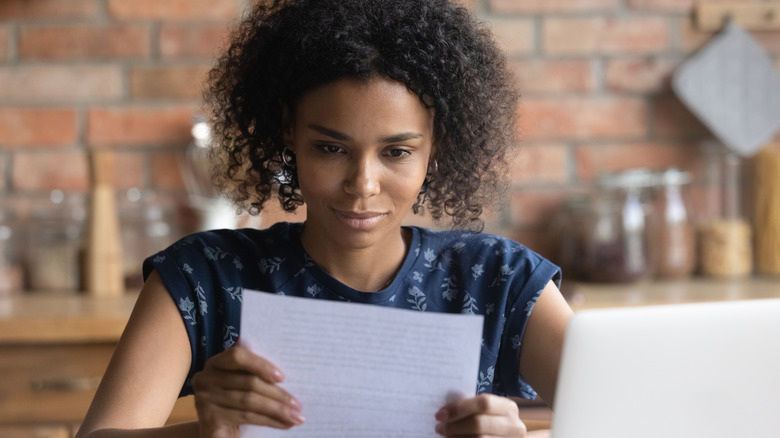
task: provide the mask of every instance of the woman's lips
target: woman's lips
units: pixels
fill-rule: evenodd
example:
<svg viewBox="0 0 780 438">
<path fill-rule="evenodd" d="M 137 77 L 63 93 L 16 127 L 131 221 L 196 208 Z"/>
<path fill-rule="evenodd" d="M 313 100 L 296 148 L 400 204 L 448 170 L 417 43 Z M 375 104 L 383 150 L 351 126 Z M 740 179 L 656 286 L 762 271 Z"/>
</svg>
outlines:
<svg viewBox="0 0 780 438">
<path fill-rule="evenodd" d="M 369 230 L 373 228 L 385 217 L 386 213 L 374 212 L 356 212 L 350 211 L 334 210 L 337 217 L 344 223 L 350 227 L 359 230 Z"/>
</svg>

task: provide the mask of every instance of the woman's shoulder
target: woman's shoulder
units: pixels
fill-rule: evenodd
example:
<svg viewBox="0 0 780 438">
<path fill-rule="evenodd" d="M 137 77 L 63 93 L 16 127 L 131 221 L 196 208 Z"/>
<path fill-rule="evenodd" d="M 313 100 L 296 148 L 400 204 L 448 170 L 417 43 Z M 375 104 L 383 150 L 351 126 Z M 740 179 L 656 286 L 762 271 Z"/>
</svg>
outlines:
<svg viewBox="0 0 780 438">
<path fill-rule="evenodd" d="M 550 266 L 550 269 L 558 269 L 549 260 L 521 243 L 507 237 L 490 233 L 455 230 L 441 231 L 419 228 L 420 243 L 416 251 L 421 258 L 430 263 L 432 259 L 445 260 L 451 265 L 470 266 L 479 265 L 483 267 L 494 266 L 504 270 L 510 270 L 516 268 L 526 271 L 531 271 L 541 266 Z"/>
<path fill-rule="evenodd" d="M 148 259 L 155 263 L 168 259 L 174 261 L 191 263 L 200 260 L 204 263 L 216 261 L 234 260 L 239 263 L 243 260 L 247 260 L 268 257 L 283 257 L 298 247 L 293 243 L 298 236 L 300 224 L 288 223 L 278 223 L 266 229 L 221 229 L 201 231 L 184 236 L 164 250 Z"/>
<path fill-rule="evenodd" d="M 465 230 L 434 230 L 426 228 L 418 228 L 420 236 L 421 246 L 446 250 L 471 253 L 488 251 L 489 252 L 497 252 L 501 254 L 510 253 L 516 253 L 530 250 L 522 244 L 509 238 L 500 235 L 482 232 L 477 232 Z"/>
<path fill-rule="evenodd" d="M 183 237 L 167 248 L 149 257 L 144 261 L 143 272 L 146 279 L 153 269 L 165 276 L 169 273 L 176 278 L 182 272 L 192 275 L 196 274 L 202 277 L 208 273 L 219 273 L 219 275 L 253 275 L 256 270 L 248 270 L 244 268 L 255 263 L 270 263 L 287 258 L 301 246 L 295 242 L 300 229 L 299 224 L 279 223 L 267 229 L 222 229 L 196 232 Z"/>
<path fill-rule="evenodd" d="M 297 235 L 300 224 L 282 222 L 265 229 L 244 228 L 240 229 L 216 229 L 196 232 L 183 237 L 173 244 L 169 249 L 175 250 L 189 246 L 195 245 L 211 247 L 218 247 L 222 249 L 233 249 L 237 250 L 246 248 L 271 249 L 281 246 L 287 246 Z"/>
</svg>

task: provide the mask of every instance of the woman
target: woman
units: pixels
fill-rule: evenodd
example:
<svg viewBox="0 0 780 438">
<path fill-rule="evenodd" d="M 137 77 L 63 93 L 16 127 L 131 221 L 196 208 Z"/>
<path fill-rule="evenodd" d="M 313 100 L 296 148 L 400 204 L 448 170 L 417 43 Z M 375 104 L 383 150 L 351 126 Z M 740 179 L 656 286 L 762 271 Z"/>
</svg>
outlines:
<svg viewBox="0 0 780 438">
<path fill-rule="evenodd" d="M 445 436 L 525 436 L 516 404 L 505 396 L 535 397 L 552 404 L 564 329 L 571 312 L 556 287 L 561 274 L 554 265 L 512 240 L 471 231 L 434 231 L 401 225 L 409 210 L 451 220 L 456 228 L 479 228 L 482 209 L 494 194 L 506 147 L 513 141 L 516 98 L 502 56 L 488 33 L 463 10 L 444 0 L 304 0 L 261 2 L 240 25 L 229 48 L 210 75 L 209 95 L 218 146 L 214 159 L 218 185 L 250 213 L 259 213 L 274 194 L 288 212 L 306 204 L 304 224 L 278 224 L 266 230 L 226 230 L 198 233 L 145 260 L 146 282 L 78 437 L 165 436 L 235 437 L 241 423 L 288 429 L 305 422 L 306 407 L 280 386 L 285 372 L 238 343 L 241 291 L 247 288 L 320 299 L 343 300 L 427 311 L 484 314 L 485 318 L 477 396 L 446 405 L 436 414 L 438 434 Z M 198 422 L 163 427 L 178 395 L 195 394 Z"/>
</svg>

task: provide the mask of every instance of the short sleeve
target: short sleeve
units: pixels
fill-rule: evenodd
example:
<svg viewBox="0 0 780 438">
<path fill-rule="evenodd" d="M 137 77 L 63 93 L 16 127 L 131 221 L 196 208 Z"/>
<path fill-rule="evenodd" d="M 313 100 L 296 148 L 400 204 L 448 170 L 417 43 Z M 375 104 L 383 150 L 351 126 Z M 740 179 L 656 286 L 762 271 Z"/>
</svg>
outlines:
<svg viewBox="0 0 780 438">
<path fill-rule="evenodd" d="M 541 293 L 551 280 L 560 287 L 561 277 L 561 272 L 560 268 L 532 251 L 525 249 L 523 259 L 519 265 L 521 275 L 515 276 L 516 284 L 512 285 L 505 322 L 504 335 L 499 354 L 498 372 L 501 384 L 499 388 L 493 389 L 504 395 L 532 399 L 536 397 L 536 392 L 522 377 L 519 372 L 522 341 L 527 323 L 533 309 Z"/>
<path fill-rule="evenodd" d="M 239 336 L 241 291 L 240 280 L 235 267 L 240 265 L 240 258 L 227 250 L 231 247 L 230 236 L 204 232 L 186 237 L 168 248 L 146 259 L 143 265 L 144 280 L 148 277 L 153 270 L 157 272 L 179 311 L 190 341 L 192 362 L 190 371 L 181 391 L 181 396 L 192 394 L 191 380 L 193 375 L 203 368 L 207 359 L 232 345 Z"/>
</svg>

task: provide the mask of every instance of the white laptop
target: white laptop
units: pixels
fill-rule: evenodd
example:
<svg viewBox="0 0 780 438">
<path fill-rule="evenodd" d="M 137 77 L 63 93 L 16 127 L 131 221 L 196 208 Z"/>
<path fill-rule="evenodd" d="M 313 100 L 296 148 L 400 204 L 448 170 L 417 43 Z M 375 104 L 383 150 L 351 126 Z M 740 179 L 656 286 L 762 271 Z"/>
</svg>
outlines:
<svg viewBox="0 0 780 438">
<path fill-rule="evenodd" d="M 581 311 L 575 314 L 567 330 L 557 389 L 552 427 L 552 438 L 674 438 L 771 438 L 780 438 L 780 299 L 754 300 Z"/>
</svg>

